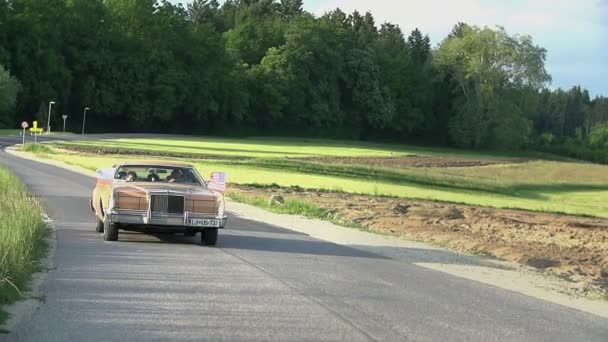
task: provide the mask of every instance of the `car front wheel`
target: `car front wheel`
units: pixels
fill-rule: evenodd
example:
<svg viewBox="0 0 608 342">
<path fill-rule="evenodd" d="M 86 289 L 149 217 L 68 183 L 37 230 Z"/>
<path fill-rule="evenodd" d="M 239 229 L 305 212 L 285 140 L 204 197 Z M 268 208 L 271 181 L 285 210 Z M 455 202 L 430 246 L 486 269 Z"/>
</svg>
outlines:
<svg viewBox="0 0 608 342">
<path fill-rule="evenodd" d="M 104 222 L 97 217 L 96 218 L 96 232 L 101 233 L 105 232 L 104 231 Z"/>
<path fill-rule="evenodd" d="M 111 223 L 107 215 L 104 220 L 104 240 L 107 241 L 117 241 L 119 233 L 117 224 Z"/>
<path fill-rule="evenodd" d="M 218 234 L 218 229 L 216 228 L 208 228 L 210 229 L 206 229 L 201 232 L 201 242 L 203 246 L 214 246 L 217 244 Z"/>
</svg>

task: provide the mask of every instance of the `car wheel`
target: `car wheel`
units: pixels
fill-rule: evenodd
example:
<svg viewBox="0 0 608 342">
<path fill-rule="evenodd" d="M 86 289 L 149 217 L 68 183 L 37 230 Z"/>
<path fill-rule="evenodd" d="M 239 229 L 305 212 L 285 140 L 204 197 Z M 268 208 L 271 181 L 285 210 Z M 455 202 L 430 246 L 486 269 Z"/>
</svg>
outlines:
<svg viewBox="0 0 608 342">
<path fill-rule="evenodd" d="M 119 233 L 117 224 L 111 223 L 107 215 L 104 220 L 104 240 L 107 241 L 117 241 Z"/>
<path fill-rule="evenodd" d="M 204 246 L 215 246 L 217 242 L 218 234 L 218 229 L 216 228 L 208 228 L 210 229 L 206 229 L 201 232 L 201 244 Z"/>
<path fill-rule="evenodd" d="M 105 232 L 104 231 L 104 222 L 101 220 L 96 216 L 96 232 L 101 233 Z"/>
</svg>

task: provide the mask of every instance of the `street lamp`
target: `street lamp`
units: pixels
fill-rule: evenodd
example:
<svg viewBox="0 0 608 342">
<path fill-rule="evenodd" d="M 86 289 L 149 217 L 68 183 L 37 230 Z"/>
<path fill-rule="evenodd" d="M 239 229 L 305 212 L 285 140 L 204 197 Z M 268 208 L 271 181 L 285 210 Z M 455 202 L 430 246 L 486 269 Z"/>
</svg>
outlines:
<svg viewBox="0 0 608 342">
<path fill-rule="evenodd" d="M 82 135 L 86 134 L 85 133 L 86 116 L 87 111 L 91 109 L 87 107 L 85 108 L 84 109 L 83 118 Z"/>
<path fill-rule="evenodd" d="M 50 134 L 50 123 L 51 113 L 52 105 L 56 103 L 54 101 L 50 101 L 49 104 L 48 116 L 47 125 L 47 134 Z"/>
</svg>

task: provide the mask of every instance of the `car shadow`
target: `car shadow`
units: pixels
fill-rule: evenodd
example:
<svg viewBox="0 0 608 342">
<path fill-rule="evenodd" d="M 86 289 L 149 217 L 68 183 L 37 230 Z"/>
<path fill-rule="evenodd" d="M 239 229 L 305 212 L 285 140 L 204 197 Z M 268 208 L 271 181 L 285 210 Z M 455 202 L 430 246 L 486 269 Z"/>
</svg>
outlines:
<svg viewBox="0 0 608 342">
<path fill-rule="evenodd" d="M 414 264 L 419 263 L 430 263 L 449 264 L 490 267 L 496 269 L 514 269 L 500 262 L 490 256 L 470 255 L 432 247 L 425 248 L 422 243 L 415 247 L 387 246 L 355 245 L 343 245 L 317 239 L 304 234 L 262 222 L 235 217 L 231 217 L 227 229 L 220 231 L 217 247 L 228 251 L 281 253 L 324 256 L 345 257 L 373 259 L 396 260 Z M 149 234 L 126 232 L 120 232 L 120 242 L 191 245 L 201 245 L 200 236 L 188 237 L 182 235 L 160 234 Z"/>
</svg>

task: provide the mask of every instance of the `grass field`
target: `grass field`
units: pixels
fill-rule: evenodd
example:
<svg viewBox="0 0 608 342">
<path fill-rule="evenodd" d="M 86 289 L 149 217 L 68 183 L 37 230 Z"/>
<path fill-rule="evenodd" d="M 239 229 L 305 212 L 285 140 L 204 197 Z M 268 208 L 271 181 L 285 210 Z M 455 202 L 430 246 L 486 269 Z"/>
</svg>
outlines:
<svg viewBox="0 0 608 342">
<path fill-rule="evenodd" d="M 4 168 L 0 168 L 0 304 L 6 304 L 21 298 L 18 288 L 23 290 L 31 274 L 36 269 L 36 260 L 44 253 L 44 246 L 43 239 L 46 233 L 46 229 L 42 219 L 40 207 L 36 201 L 28 196 L 26 188 L 17 178 Z M 6 318 L 6 314 L 0 311 L 0 322 Z"/>
<path fill-rule="evenodd" d="M 12 136 L 19 135 L 19 132 L 21 132 L 17 129 L 0 129 L 0 136 Z"/>
<path fill-rule="evenodd" d="M 382 156 L 413 155 L 460 156 L 473 158 L 508 159 L 522 156 L 506 153 L 498 153 L 490 155 L 473 151 L 444 148 L 433 148 L 405 145 L 314 139 L 266 138 L 231 139 L 221 138 L 168 138 L 164 139 L 114 139 L 104 140 L 103 148 L 133 149 L 157 152 L 164 152 L 168 151 L 192 154 L 219 156 L 230 156 L 264 158 L 323 156 Z M 92 146 L 90 141 L 75 141 L 68 144 L 74 146 Z"/>
<path fill-rule="evenodd" d="M 513 208 L 604 217 L 608 217 L 608 166 L 576 162 L 547 160 L 541 155 L 513 155 L 497 153 L 483 153 L 459 150 L 425 148 L 402 145 L 390 145 L 321 140 L 269 139 L 239 139 L 192 138 L 184 139 L 169 138 L 165 139 L 122 139 L 91 143 L 86 141 L 70 143 L 63 146 L 92 149 L 89 153 L 57 154 L 45 153 L 47 157 L 94 169 L 128 159 L 153 157 L 98 154 L 90 153 L 100 146 L 114 152 L 169 156 L 194 163 L 205 174 L 215 171 L 228 171 L 231 183 L 292 186 L 367 194 L 459 203 L 502 208 Z M 299 159 L 306 157 L 392 157 L 417 155 L 447 158 L 457 157 L 499 161 L 504 163 L 494 165 L 474 167 L 417 167 L 389 168 L 376 165 L 348 165 Z M 528 162 L 522 163 L 521 158 L 527 158 Z"/>
</svg>

